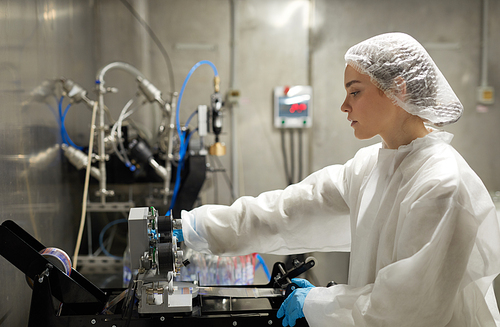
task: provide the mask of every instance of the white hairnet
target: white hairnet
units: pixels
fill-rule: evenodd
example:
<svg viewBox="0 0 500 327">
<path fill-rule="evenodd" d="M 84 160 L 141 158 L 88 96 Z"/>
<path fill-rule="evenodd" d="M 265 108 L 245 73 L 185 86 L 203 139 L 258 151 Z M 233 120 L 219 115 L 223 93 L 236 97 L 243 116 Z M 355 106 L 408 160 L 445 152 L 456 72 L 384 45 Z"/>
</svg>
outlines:
<svg viewBox="0 0 500 327">
<path fill-rule="evenodd" d="M 411 114 L 418 116 L 436 126 L 440 126 L 456 122 L 462 115 L 463 107 L 451 87 L 430 56 L 421 44 L 409 35 L 402 33 L 387 33 L 370 38 L 350 48 L 345 55 L 345 61 L 359 72 L 370 76 L 373 83 L 384 92 L 396 104 Z"/>
</svg>

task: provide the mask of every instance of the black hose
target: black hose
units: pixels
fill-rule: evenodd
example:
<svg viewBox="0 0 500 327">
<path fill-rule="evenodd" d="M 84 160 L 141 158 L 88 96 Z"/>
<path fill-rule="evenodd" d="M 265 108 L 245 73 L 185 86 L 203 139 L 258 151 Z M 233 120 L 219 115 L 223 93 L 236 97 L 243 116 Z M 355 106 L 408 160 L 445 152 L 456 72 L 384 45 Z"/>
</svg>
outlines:
<svg viewBox="0 0 500 327">
<path fill-rule="evenodd" d="M 124 6 L 128 9 L 148 33 L 159 49 L 167 65 L 172 95 L 175 91 L 175 84 L 172 64 L 169 56 L 166 50 L 154 32 L 144 19 L 143 19 L 133 7 L 132 5 L 125 0 L 120 0 Z"/>
</svg>

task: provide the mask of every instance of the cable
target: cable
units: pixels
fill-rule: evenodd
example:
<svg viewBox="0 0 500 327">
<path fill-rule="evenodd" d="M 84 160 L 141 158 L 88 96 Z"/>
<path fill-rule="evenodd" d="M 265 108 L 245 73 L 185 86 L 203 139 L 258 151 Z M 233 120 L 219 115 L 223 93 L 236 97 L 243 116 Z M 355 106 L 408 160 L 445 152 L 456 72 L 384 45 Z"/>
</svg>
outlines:
<svg viewBox="0 0 500 327">
<path fill-rule="evenodd" d="M 99 235 L 99 244 L 102 251 L 106 256 L 119 260 L 123 260 L 123 257 L 120 257 L 113 255 L 105 248 L 104 243 L 104 236 L 106 231 L 111 227 L 120 223 L 125 223 L 129 220 L 123 218 L 111 222 L 106 225 L 101 231 Z"/>
<path fill-rule="evenodd" d="M 284 163 L 285 176 L 287 181 L 288 185 L 292 184 L 291 181 L 291 179 L 288 168 L 288 162 L 287 157 L 285 144 L 285 140 L 284 133 L 285 133 L 284 129 L 281 129 L 281 141 L 282 151 Z"/>
<path fill-rule="evenodd" d="M 135 100 L 130 99 L 124 107 L 121 112 L 118 119 L 113 126 L 111 132 L 111 136 L 117 134 L 117 139 L 119 147 L 120 145 L 120 150 L 117 149 L 115 141 L 112 144 L 113 148 L 118 157 L 131 171 L 135 171 L 136 167 L 131 163 L 129 159 L 123 144 L 122 137 L 122 125 L 123 121 L 132 115 L 137 108 L 137 106 L 128 112 L 127 111 Z"/>
<path fill-rule="evenodd" d="M 190 122 L 195 115 L 198 114 L 198 110 L 195 110 L 189 117 L 185 124 L 185 127 L 188 127 Z"/>
<path fill-rule="evenodd" d="M 290 172 L 290 180 L 289 184 L 291 184 L 294 182 L 295 172 L 295 163 L 294 144 L 294 136 L 293 129 L 292 129 L 289 131 L 290 135 L 290 167 L 291 165 Z"/>
<path fill-rule="evenodd" d="M 214 72 L 215 77 L 218 78 L 218 73 L 217 69 L 214 64 L 207 60 L 202 60 L 194 65 L 190 70 L 187 75 L 184 81 L 180 91 L 177 103 L 176 112 L 176 123 L 177 131 L 179 138 L 180 147 L 179 154 L 179 162 L 177 168 L 176 180 L 169 210 L 172 210 L 175 204 L 180 187 L 181 179 L 181 172 L 189 143 L 189 139 L 192 134 L 189 134 L 186 140 L 184 139 L 185 133 L 182 132 L 181 127 L 179 116 L 180 109 L 181 105 L 182 97 L 187 84 L 190 78 L 197 68 L 204 64 L 210 65 Z"/>
<path fill-rule="evenodd" d="M 233 186 L 231 181 L 227 173 L 227 172 L 219 158 L 217 156 L 213 156 L 218 165 L 218 167 L 221 167 L 222 169 L 221 171 L 226 182 L 227 183 L 231 193 L 231 200 L 233 201 L 235 200 L 233 196 Z"/>
<path fill-rule="evenodd" d="M 300 129 L 298 130 L 299 138 L 299 156 L 298 154 L 299 165 L 298 170 L 299 168 L 298 175 L 298 181 L 300 181 L 302 180 L 303 162 L 303 133 L 302 129 Z"/>
<path fill-rule="evenodd" d="M 171 91 L 172 95 L 175 91 L 175 84 L 172 64 L 169 56 L 166 50 L 154 32 L 144 19 L 143 19 L 133 7 L 132 5 L 125 0 L 120 0 L 124 6 L 128 9 L 148 33 L 159 49 L 167 65 L 170 82 Z"/>
<path fill-rule="evenodd" d="M 122 312 L 122 319 L 126 318 L 125 325 L 125 327 L 129 326 L 131 321 L 133 308 L 136 296 L 137 282 L 139 274 L 136 274 L 135 280 L 131 279 L 129 283 L 128 290 L 126 297 L 123 303 Z"/>
<path fill-rule="evenodd" d="M 90 169 L 92 156 L 94 137 L 95 124 L 98 102 L 96 101 L 93 108 L 92 115 L 90 135 L 88 154 L 87 164 L 86 171 L 83 196 L 82 205 L 82 212 L 79 232 L 78 234 L 77 241 L 73 258 L 73 269 L 77 269 L 78 255 L 79 251 L 84 228 L 85 222 L 87 203 L 88 190 L 89 186 L 90 174 Z"/>
</svg>

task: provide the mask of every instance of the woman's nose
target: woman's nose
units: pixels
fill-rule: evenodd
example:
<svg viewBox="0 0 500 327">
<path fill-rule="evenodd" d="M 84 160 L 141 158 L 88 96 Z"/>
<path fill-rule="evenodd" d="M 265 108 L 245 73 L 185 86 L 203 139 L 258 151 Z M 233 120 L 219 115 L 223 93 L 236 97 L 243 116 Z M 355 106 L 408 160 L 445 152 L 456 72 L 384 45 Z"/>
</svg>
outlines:
<svg viewBox="0 0 500 327">
<path fill-rule="evenodd" d="M 340 108 L 342 112 L 349 112 L 351 111 L 351 107 L 350 106 L 347 102 L 347 99 L 346 99 L 341 106 L 341 108 Z"/>
</svg>

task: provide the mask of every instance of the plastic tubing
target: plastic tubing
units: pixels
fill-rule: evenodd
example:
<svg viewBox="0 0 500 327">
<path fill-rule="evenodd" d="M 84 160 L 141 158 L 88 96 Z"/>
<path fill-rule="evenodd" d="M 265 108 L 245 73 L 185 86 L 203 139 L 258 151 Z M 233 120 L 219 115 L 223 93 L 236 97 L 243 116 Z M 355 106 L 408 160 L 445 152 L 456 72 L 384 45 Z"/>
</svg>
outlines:
<svg viewBox="0 0 500 327">
<path fill-rule="evenodd" d="M 183 147 L 182 146 L 179 153 L 180 157 L 179 163 L 177 167 L 176 176 L 176 182 L 174 188 L 174 190 L 171 202 L 169 209 L 169 211 L 173 209 L 177 196 L 178 192 L 180 188 L 181 172 L 184 164 L 183 159 L 187 150 L 187 145 Z M 197 128 L 191 132 L 187 137 L 186 140 L 186 144 L 189 144 L 189 141 L 191 137 L 197 130 Z"/>
<path fill-rule="evenodd" d="M 256 254 L 256 257 L 260 264 L 261 264 L 265 274 L 269 281 L 270 279 L 271 281 L 271 275 L 267 266 L 264 260 L 260 255 L 261 254 Z"/>
<path fill-rule="evenodd" d="M 95 102 L 93 107 L 92 114 L 90 136 L 88 154 L 87 165 L 86 170 L 84 187 L 82 205 L 82 212 L 80 222 L 80 226 L 78 234 L 77 241 L 73 258 L 73 267 L 76 271 L 77 266 L 79 249 L 80 249 L 81 241 L 85 224 L 85 220 L 87 205 L 87 200 L 89 184 L 91 167 L 91 163 L 93 148 L 94 137 L 96 114 L 97 114 L 98 104 L 99 103 Z"/>
<path fill-rule="evenodd" d="M 107 224 L 101 231 L 99 235 L 99 244 L 101 249 L 105 255 L 111 257 L 115 259 L 121 260 L 123 258 L 111 254 L 106 249 L 103 242 L 105 233 L 109 228 L 117 224 L 127 222 L 127 219 L 118 219 Z"/>
<path fill-rule="evenodd" d="M 191 122 L 192 118 L 197 114 L 198 114 L 198 110 L 195 110 L 189 117 L 187 121 L 186 122 L 185 127 L 188 127 L 190 122 Z"/>
<path fill-rule="evenodd" d="M 217 77 L 218 73 L 217 69 L 214 64 L 207 60 L 202 60 L 194 65 L 190 70 L 187 75 L 184 81 L 179 94 L 176 111 L 176 122 L 177 130 L 179 137 L 181 140 L 181 146 L 183 143 L 182 135 L 181 131 L 179 115 L 181 104 L 183 94 L 186 86 L 191 76 L 197 68 L 204 64 L 207 64 L 211 66 L 214 72 L 215 77 Z"/>
<path fill-rule="evenodd" d="M 61 133 L 62 141 L 65 144 L 69 144 L 74 147 L 80 150 L 83 150 L 84 148 L 80 146 L 77 146 L 70 138 L 65 127 L 64 123 L 66 115 L 68 111 L 71 106 L 71 103 L 67 105 L 63 114 L 62 107 L 62 102 L 64 97 L 62 96 L 58 102 L 59 115 L 60 123 L 60 129 Z"/>
<path fill-rule="evenodd" d="M 130 99 L 124 107 L 121 112 L 118 119 L 115 123 L 112 128 L 111 135 L 114 135 L 115 131 L 117 134 L 117 141 L 120 147 L 120 151 L 113 142 L 113 148 L 115 152 L 119 158 L 126 166 L 131 171 L 135 171 L 136 167 L 131 163 L 126 153 L 121 137 L 121 129 L 123 120 L 127 119 L 130 115 L 132 115 L 135 110 L 135 108 L 127 112 L 127 111 L 133 103 L 133 99 Z"/>
<path fill-rule="evenodd" d="M 176 179 L 175 183 L 174 190 L 169 210 L 172 210 L 175 204 L 175 201 L 177 197 L 177 194 L 180 188 L 180 182 L 181 172 L 183 165 L 184 156 L 187 151 L 187 148 L 191 134 L 190 133 L 185 141 L 184 136 L 181 130 L 180 120 L 179 115 L 183 93 L 190 78 L 197 68 L 204 64 L 211 66 L 214 72 L 215 77 L 218 77 L 218 73 L 217 69 L 214 64 L 207 60 L 202 60 L 197 63 L 191 68 L 186 77 L 181 88 L 178 99 L 176 110 L 176 122 L 177 132 L 179 136 L 180 144 L 180 154 L 179 163 L 177 169 Z M 192 117 L 190 117 L 189 122 Z"/>
</svg>

